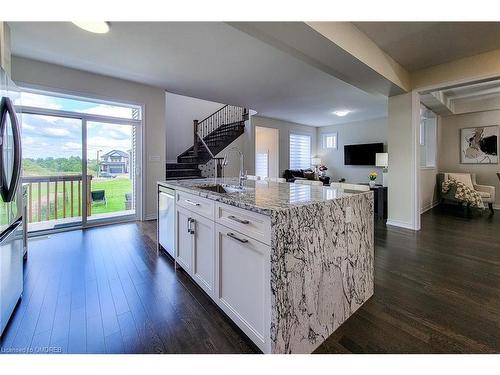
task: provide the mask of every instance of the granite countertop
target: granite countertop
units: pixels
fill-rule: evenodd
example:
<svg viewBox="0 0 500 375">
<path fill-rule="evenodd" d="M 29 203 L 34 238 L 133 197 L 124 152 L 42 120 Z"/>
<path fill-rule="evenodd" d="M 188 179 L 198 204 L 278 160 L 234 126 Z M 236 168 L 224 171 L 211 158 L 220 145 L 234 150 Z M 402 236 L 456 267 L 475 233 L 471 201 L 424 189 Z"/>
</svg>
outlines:
<svg viewBox="0 0 500 375">
<path fill-rule="evenodd" d="M 343 190 L 331 187 L 305 185 L 290 183 L 282 183 L 262 181 L 254 181 L 248 180 L 244 182 L 245 190 L 241 192 L 219 193 L 202 189 L 200 187 L 206 185 L 214 185 L 216 180 L 212 178 L 202 179 L 178 180 L 159 181 L 158 184 L 169 188 L 194 194 L 206 198 L 270 216 L 273 211 L 279 211 L 302 206 L 314 203 L 339 199 L 358 194 L 373 194 L 370 192 L 344 192 Z M 217 183 L 233 185 L 238 185 L 238 179 L 226 179 L 222 180 L 218 178 Z"/>
</svg>

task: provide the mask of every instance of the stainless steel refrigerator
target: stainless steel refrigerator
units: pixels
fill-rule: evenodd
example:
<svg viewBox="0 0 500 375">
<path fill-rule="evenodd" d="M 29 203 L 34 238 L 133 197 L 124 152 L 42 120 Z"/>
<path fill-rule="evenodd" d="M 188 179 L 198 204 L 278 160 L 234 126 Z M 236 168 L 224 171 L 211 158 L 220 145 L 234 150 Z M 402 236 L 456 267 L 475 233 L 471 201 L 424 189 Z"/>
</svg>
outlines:
<svg viewBox="0 0 500 375">
<path fill-rule="evenodd" d="M 4 70 L 0 68 L 0 189 L 0 336 L 2 335 L 7 324 L 23 291 L 23 253 L 24 248 L 23 239 L 24 235 L 23 222 L 22 188 L 20 183 L 21 171 L 21 122 L 20 113 L 16 113 L 15 104 L 20 102 L 20 92 Z"/>
</svg>

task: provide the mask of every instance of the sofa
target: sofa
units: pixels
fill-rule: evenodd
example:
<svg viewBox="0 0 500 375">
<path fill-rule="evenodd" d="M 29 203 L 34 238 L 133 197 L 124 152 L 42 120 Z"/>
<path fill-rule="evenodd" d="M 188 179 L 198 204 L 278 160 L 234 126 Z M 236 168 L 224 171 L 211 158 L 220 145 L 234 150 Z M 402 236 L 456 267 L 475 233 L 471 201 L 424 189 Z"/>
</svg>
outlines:
<svg viewBox="0 0 500 375">
<path fill-rule="evenodd" d="M 284 171 L 283 176 L 286 180 L 288 182 L 294 182 L 295 180 L 302 179 L 300 180 L 312 179 L 305 176 L 312 173 L 314 177 L 314 171 L 311 169 L 288 169 Z"/>
<path fill-rule="evenodd" d="M 443 202 L 449 201 L 454 202 L 458 202 L 454 195 L 455 195 L 455 191 L 452 189 L 445 193 L 442 192 L 442 183 L 448 179 L 450 175 L 459 181 L 463 182 L 467 185 L 472 184 L 473 189 L 477 191 L 480 195 L 484 204 L 488 206 L 491 214 L 494 214 L 493 205 L 495 202 L 495 186 L 490 186 L 477 184 L 476 177 L 476 173 L 437 173 L 437 180 L 438 196 L 442 204 Z"/>
</svg>

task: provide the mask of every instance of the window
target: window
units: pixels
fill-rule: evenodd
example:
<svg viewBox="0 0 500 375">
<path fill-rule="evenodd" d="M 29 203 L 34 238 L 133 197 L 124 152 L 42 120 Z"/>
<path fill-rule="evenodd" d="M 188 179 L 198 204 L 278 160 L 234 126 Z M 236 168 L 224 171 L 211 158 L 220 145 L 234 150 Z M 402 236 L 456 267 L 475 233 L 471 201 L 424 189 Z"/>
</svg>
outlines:
<svg viewBox="0 0 500 375">
<path fill-rule="evenodd" d="M 421 105 L 420 132 L 420 166 L 423 168 L 432 168 L 436 167 L 437 134 L 437 115 L 425 107 Z"/>
<path fill-rule="evenodd" d="M 335 133 L 322 134 L 322 140 L 323 148 L 326 149 L 337 149 L 337 133 L 335 132 Z"/>
<path fill-rule="evenodd" d="M 268 175 L 268 159 L 269 161 L 268 153 L 257 153 L 256 156 L 256 175 L 262 177 L 262 178 L 266 177 L 270 177 Z"/>
<path fill-rule="evenodd" d="M 23 107 L 38 108 L 42 109 L 59 110 L 98 116 L 107 116 L 125 119 L 133 119 L 140 120 L 141 112 L 139 106 L 129 106 L 84 98 L 76 98 L 60 94 L 40 92 L 36 90 L 26 90 L 21 93 L 21 103 Z"/>
<path fill-rule="evenodd" d="M 299 134 L 290 134 L 289 141 L 290 163 L 290 169 L 305 169 L 310 168 L 311 164 L 311 136 L 307 135 Z"/>
</svg>

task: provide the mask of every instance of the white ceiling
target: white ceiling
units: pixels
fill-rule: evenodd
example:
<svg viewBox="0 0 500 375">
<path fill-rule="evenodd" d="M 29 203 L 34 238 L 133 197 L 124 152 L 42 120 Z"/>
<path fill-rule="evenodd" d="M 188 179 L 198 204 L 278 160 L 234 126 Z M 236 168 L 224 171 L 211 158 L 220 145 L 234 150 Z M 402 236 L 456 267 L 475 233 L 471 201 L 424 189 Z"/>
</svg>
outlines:
<svg viewBox="0 0 500 375">
<path fill-rule="evenodd" d="M 387 115 L 387 97 L 369 94 L 338 79 L 225 23 L 215 22 L 202 22 L 112 23 L 110 33 L 101 35 L 88 33 L 67 22 L 10 22 L 12 53 L 16 55 L 161 87 L 170 92 L 224 103 L 244 106 L 256 110 L 259 115 L 315 126 L 336 124 L 382 117 Z M 350 109 L 353 113 L 341 118 L 331 113 L 340 109 Z"/>
<path fill-rule="evenodd" d="M 479 82 L 458 86 L 452 87 L 445 89 L 424 94 L 421 98 L 423 104 L 437 113 L 443 115 L 449 115 L 496 110 L 500 110 L 500 80 L 491 80 L 487 81 Z"/>
<path fill-rule="evenodd" d="M 383 50 L 410 72 L 420 69 L 500 48 L 500 22 L 355 22 L 355 26 L 361 30 Z"/>
<path fill-rule="evenodd" d="M 442 91 L 448 98 L 453 99 L 458 99 L 475 98 L 481 96 L 500 94 L 500 80 L 492 80 L 488 81 L 471 84 L 455 87 L 448 89 Z"/>
</svg>

